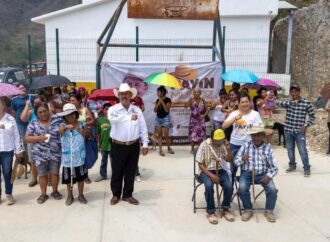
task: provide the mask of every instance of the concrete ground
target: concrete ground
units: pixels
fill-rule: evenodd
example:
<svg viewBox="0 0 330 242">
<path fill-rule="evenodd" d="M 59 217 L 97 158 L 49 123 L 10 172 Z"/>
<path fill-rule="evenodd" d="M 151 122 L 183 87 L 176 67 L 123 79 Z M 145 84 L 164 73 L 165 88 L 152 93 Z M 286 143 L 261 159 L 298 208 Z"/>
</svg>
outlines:
<svg viewBox="0 0 330 242">
<path fill-rule="evenodd" d="M 17 204 L 8 207 L 4 201 L 0 206 L 0 242 L 34 242 L 45 241 L 49 242 L 84 241 L 112 241 L 136 241 L 150 242 L 167 241 L 197 241 L 236 241 L 240 242 L 257 241 L 283 241 L 298 242 L 304 241 L 323 242 L 330 241 L 330 156 L 309 152 L 312 166 L 312 176 L 308 178 L 303 177 L 300 159 L 298 159 L 298 170 L 292 174 L 285 174 L 288 160 L 285 148 L 275 147 L 280 170 L 274 181 L 279 190 L 278 199 L 275 212 L 277 219 L 275 224 L 268 223 L 260 210 L 258 224 L 255 217 L 246 223 L 240 220 L 236 201 L 232 205 L 236 220 L 233 224 L 221 219 L 218 225 L 210 225 L 205 216 L 205 211 L 199 210 L 194 214 L 191 200 L 193 188 L 192 171 L 192 156 L 189 152 L 189 147 L 179 146 L 173 148 L 177 154 L 160 157 L 156 151 L 150 151 L 149 155 L 140 159 L 140 167 L 144 181 L 135 184 L 135 197 L 140 200 L 140 206 L 132 206 L 122 201 L 113 207 L 108 204 L 111 197 L 109 180 L 90 184 L 85 187 L 88 204 L 83 205 L 76 201 L 69 208 L 65 204 L 65 199 L 58 201 L 50 199 L 43 205 L 37 204 L 36 200 L 39 195 L 39 187 L 30 188 L 27 186 L 28 180 L 22 179 L 16 181 L 14 185 L 14 196 Z M 198 190 L 197 201 L 199 205 L 204 205 L 203 186 Z M 90 177 L 94 181 L 98 174 L 99 161 L 90 173 Z M 263 207 L 265 202 L 263 194 L 257 201 L 257 207 Z M 66 197 L 66 189 L 64 185 L 59 185 L 59 191 Z"/>
</svg>

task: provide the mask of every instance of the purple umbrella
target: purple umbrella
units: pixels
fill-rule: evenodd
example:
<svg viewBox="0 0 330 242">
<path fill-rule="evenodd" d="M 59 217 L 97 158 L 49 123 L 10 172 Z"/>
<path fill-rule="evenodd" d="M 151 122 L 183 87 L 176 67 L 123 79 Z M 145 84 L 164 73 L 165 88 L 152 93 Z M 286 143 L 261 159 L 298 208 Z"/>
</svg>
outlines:
<svg viewBox="0 0 330 242">
<path fill-rule="evenodd" d="M 260 78 L 256 83 L 252 83 L 244 84 L 243 87 L 245 87 L 249 89 L 261 89 L 259 88 L 264 87 L 268 90 L 282 90 L 282 87 L 275 82 L 271 80 L 263 78 Z"/>
<path fill-rule="evenodd" d="M 12 96 L 22 94 L 22 91 L 18 88 L 15 86 L 11 84 L 4 83 L 0 83 L 0 97 L 3 96 Z"/>
</svg>

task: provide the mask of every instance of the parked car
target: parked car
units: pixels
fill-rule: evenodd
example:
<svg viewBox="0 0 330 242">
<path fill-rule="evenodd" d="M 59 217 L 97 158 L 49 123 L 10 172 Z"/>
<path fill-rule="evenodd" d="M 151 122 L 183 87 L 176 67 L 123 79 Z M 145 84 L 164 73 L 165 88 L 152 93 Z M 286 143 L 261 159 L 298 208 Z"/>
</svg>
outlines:
<svg viewBox="0 0 330 242">
<path fill-rule="evenodd" d="M 0 68 L 0 82 L 4 83 L 8 83 L 16 85 L 17 84 L 21 82 L 23 82 L 27 79 L 23 69 L 21 68 L 11 67 L 7 67 L 5 68 Z"/>
<path fill-rule="evenodd" d="M 42 76 L 47 75 L 47 66 L 46 62 L 39 62 L 37 63 L 32 63 L 31 66 L 31 75 L 34 76 Z M 25 71 L 26 75 L 30 75 L 30 70 L 29 65 L 27 65 Z"/>
</svg>

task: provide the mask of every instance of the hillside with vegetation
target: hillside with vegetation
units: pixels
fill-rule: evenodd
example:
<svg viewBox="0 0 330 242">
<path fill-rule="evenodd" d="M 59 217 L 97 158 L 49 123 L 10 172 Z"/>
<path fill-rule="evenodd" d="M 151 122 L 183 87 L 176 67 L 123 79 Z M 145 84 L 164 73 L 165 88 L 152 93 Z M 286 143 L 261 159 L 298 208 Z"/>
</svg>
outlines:
<svg viewBox="0 0 330 242">
<path fill-rule="evenodd" d="M 28 59 L 28 36 L 30 33 L 32 41 L 33 61 L 38 61 L 45 60 L 45 45 L 44 26 L 42 25 L 31 22 L 31 18 L 47 13 L 69 7 L 81 3 L 81 0 L 0 0 L 0 66 L 7 65 L 23 65 L 27 63 Z"/>
</svg>

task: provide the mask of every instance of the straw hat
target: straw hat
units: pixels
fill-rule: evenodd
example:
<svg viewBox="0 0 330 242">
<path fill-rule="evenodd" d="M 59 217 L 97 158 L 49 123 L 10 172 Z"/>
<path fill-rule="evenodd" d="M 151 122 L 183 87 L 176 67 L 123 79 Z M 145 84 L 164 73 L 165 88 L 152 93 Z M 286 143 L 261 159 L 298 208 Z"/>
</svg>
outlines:
<svg viewBox="0 0 330 242">
<path fill-rule="evenodd" d="M 68 103 L 64 105 L 63 108 L 63 112 L 59 113 L 58 114 L 58 115 L 64 117 L 62 116 L 66 116 L 74 112 L 78 112 L 74 104 Z"/>
<path fill-rule="evenodd" d="M 132 93 L 132 97 L 131 97 L 132 99 L 136 97 L 137 95 L 137 90 L 136 88 L 132 88 L 126 83 L 122 83 L 119 88 L 120 89 L 114 89 L 113 91 L 115 96 L 118 98 L 120 92 L 126 92 L 128 91 Z"/>
<path fill-rule="evenodd" d="M 264 128 L 266 127 L 262 124 L 258 124 L 260 125 L 256 125 L 252 126 L 252 128 L 245 131 L 244 133 L 247 134 L 251 134 L 249 135 L 253 134 L 264 133 L 266 134 L 266 136 L 273 134 L 273 130 L 272 129 Z"/>
<path fill-rule="evenodd" d="M 198 74 L 196 70 L 194 69 L 192 69 L 185 65 L 181 64 L 175 67 L 175 71 L 172 73 L 171 74 L 175 76 L 177 78 L 181 80 L 189 81 L 191 80 L 195 80 L 197 78 Z"/>
</svg>

